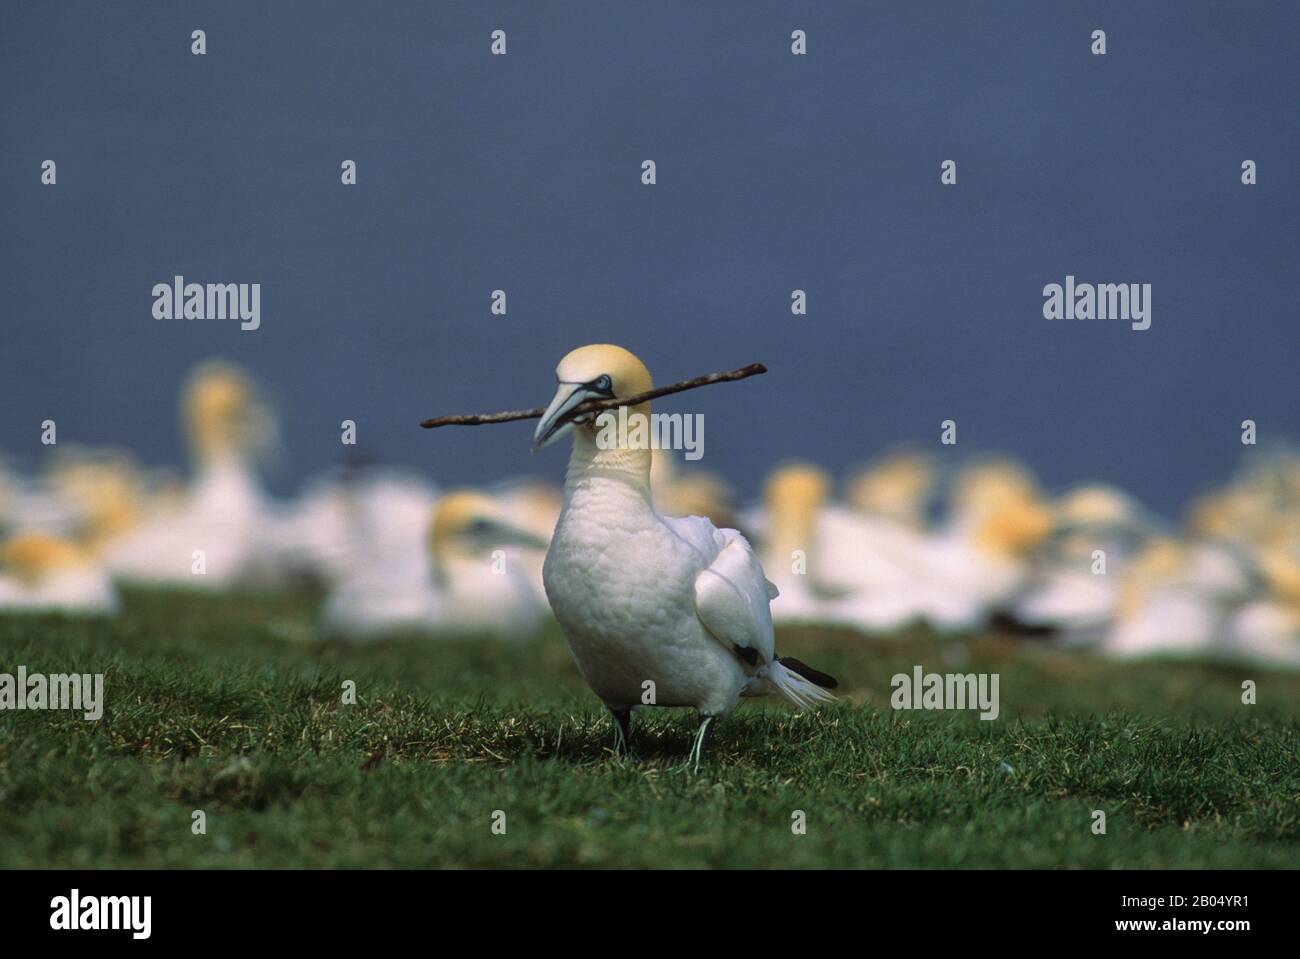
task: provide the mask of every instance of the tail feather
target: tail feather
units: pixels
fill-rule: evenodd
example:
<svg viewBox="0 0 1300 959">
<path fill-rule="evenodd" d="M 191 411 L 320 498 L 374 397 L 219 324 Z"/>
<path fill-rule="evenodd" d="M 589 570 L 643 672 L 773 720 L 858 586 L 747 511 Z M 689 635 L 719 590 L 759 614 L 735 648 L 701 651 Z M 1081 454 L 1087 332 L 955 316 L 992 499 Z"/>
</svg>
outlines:
<svg viewBox="0 0 1300 959">
<path fill-rule="evenodd" d="M 778 661 L 789 669 L 818 686 L 827 689 L 836 689 L 839 682 L 833 677 L 813 668 L 793 657 L 777 657 Z"/>
<path fill-rule="evenodd" d="M 776 660 L 763 668 L 762 674 L 772 689 L 798 708 L 802 710 L 814 708 L 820 704 L 834 701 L 836 697 L 826 689 L 787 664 L 792 663 L 835 685 L 835 681 L 830 677 L 810 669 L 798 661 L 787 658 Z"/>
</svg>

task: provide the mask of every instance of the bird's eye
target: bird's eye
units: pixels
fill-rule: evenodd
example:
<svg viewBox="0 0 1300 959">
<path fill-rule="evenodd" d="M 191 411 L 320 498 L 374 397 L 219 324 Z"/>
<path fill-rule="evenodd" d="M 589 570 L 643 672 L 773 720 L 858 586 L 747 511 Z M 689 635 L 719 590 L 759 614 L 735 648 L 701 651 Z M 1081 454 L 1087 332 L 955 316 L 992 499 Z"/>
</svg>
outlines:
<svg viewBox="0 0 1300 959">
<path fill-rule="evenodd" d="M 610 376 L 606 374 L 603 374 L 594 383 L 595 388 L 602 391 L 609 391 L 612 386 L 612 382 Z"/>
</svg>

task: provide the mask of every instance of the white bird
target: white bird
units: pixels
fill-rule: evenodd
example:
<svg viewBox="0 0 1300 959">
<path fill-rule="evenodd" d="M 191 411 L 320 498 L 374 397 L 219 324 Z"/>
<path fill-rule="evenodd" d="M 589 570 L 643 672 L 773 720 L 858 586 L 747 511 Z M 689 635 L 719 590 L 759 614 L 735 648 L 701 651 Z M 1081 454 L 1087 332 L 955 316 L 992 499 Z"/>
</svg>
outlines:
<svg viewBox="0 0 1300 959">
<path fill-rule="evenodd" d="M 1058 642 L 1069 646 L 1099 643 L 1110 628 L 1118 609 L 1121 594 L 1120 585 L 1126 565 L 1159 526 L 1131 496 L 1111 486 L 1087 484 L 1076 487 L 1058 498 L 1054 506 L 1054 524 L 1051 539 L 1036 561 L 1022 592 L 1010 605 L 1008 612 L 1015 622 L 1029 627 L 1050 629 L 1058 633 Z"/>
<path fill-rule="evenodd" d="M 900 450 L 879 457 L 871 463 L 857 470 L 845 484 L 846 500 L 859 512 L 870 516 L 881 517 L 918 530 L 926 527 L 930 496 L 936 480 L 936 468 L 932 457 L 920 451 Z"/>
<path fill-rule="evenodd" d="M 38 479 L 20 476 L 0 461 L 0 533 L 11 534 L 27 531 L 43 531 L 61 535 L 74 535 L 81 520 L 76 503 L 64 491 Z"/>
<path fill-rule="evenodd" d="M 1255 555 L 1255 563 L 1264 582 L 1264 591 L 1247 602 L 1235 613 L 1228 629 L 1229 654 L 1242 658 L 1259 660 L 1300 667 L 1300 541 L 1287 544 L 1267 544 L 1260 547 Z"/>
<path fill-rule="evenodd" d="M 1118 575 L 1103 575 L 1092 572 L 1095 564 L 1091 558 L 1092 546 L 1091 542 L 1081 544 L 1086 555 L 1080 555 L 1080 547 L 1072 544 L 1054 552 L 1051 563 L 1036 568 L 1023 595 L 1014 600 L 1009 609 L 1011 620 L 1025 627 L 1060 632 L 1059 642 L 1066 645 L 1082 645 L 1099 641 L 1109 627 L 1116 613 L 1120 595 Z"/>
<path fill-rule="evenodd" d="M 812 463 L 787 462 L 774 469 L 764 486 L 765 513 L 759 526 L 764 530 L 763 563 L 781 594 L 772 609 L 776 623 L 809 623 L 855 629 L 871 633 L 891 633 L 935 610 L 948 594 L 928 584 L 928 569 L 921 565 L 922 534 L 886 517 L 864 515 L 827 501 L 831 482 L 824 470 Z"/>
<path fill-rule="evenodd" d="M 714 718 L 727 714 L 741 697 L 777 693 L 802 709 L 831 699 L 835 681 L 793 659 L 777 657 L 769 601 L 776 596 L 748 542 L 736 530 L 718 529 L 702 517 L 670 518 L 655 511 L 650 490 L 651 449 L 618 445 L 601 448 L 592 416 L 574 412 L 588 398 L 628 398 L 652 388 L 651 376 L 637 356 L 616 345 L 591 345 L 569 352 L 556 367 L 558 389 L 533 435 L 539 448 L 571 432 L 573 439 L 562 510 L 543 565 L 546 593 L 583 677 L 615 719 L 615 751 L 626 751 L 631 711 L 641 705 L 696 708 L 700 721 L 687 763 L 698 769 L 705 732 Z M 648 403 L 631 408 L 630 416 L 649 415 Z"/>
<path fill-rule="evenodd" d="M 114 614 L 118 608 L 118 599 L 106 570 L 89 549 L 73 541 L 46 533 L 27 532 L 17 534 L 0 545 L 0 611 L 49 612 L 88 616 Z"/>
<path fill-rule="evenodd" d="M 220 589 L 249 581 L 263 586 L 273 571 L 267 565 L 272 553 L 266 541 L 271 511 L 249 462 L 250 453 L 272 428 L 270 418 L 255 398 L 246 377 L 236 368 L 223 362 L 209 362 L 196 369 L 184 394 L 183 411 L 198 467 L 194 483 L 178 507 L 158 514 L 108 547 L 107 562 L 115 578 L 165 585 Z"/>
<path fill-rule="evenodd" d="M 370 467 L 348 468 L 313 479 L 296 501 L 281 509 L 270 529 L 269 542 L 274 552 L 276 564 L 292 572 L 293 577 L 334 586 L 369 570 L 380 556 L 392 568 L 417 568 L 425 558 L 428 517 L 438 498 L 437 488 L 416 473 L 385 467 Z"/>
<path fill-rule="evenodd" d="M 512 559 L 521 565 L 540 606 L 545 609 L 547 605 L 542 573 L 546 547 L 557 522 L 563 500 L 562 491 L 556 486 L 546 481 L 531 477 L 508 481 L 493 489 L 493 496 L 505 511 L 510 523 L 517 529 L 535 538 L 541 547 L 520 549 L 512 553 Z"/>
<path fill-rule="evenodd" d="M 696 468 L 681 469 L 678 464 L 678 453 L 668 449 L 652 450 L 651 481 L 652 502 L 658 511 L 667 516 L 703 516 L 719 527 L 733 526 L 735 521 L 730 503 L 731 494 L 725 482 L 713 473 Z"/>
<path fill-rule="evenodd" d="M 511 640 L 527 639 L 538 631 L 546 609 L 529 582 L 522 551 L 543 549 L 547 541 L 513 524 L 504 506 L 482 493 L 466 490 L 449 493 L 438 501 L 427 524 L 427 548 L 417 560 L 387 550 L 385 535 L 367 537 L 365 524 L 357 531 L 361 538 L 354 572 L 331 593 L 322 612 L 322 633 L 352 640 L 372 640 L 403 632 L 441 636 L 492 635 Z M 382 530 L 384 519 L 373 515 L 376 501 L 370 501 L 366 513 Z"/>
<path fill-rule="evenodd" d="M 1030 569 L 1025 557 L 1050 530 L 1049 515 L 1026 488 L 1010 481 L 1001 466 L 965 477 L 950 526 L 933 533 L 913 526 L 910 518 L 921 514 L 902 496 L 892 498 L 892 515 L 861 513 L 826 501 L 830 483 L 822 468 L 806 463 L 788 463 L 776 468 L 766 485 L 765 559 L 783 596 L 773 607 L 778 622 L 810 622 L 854 628 L 887 635 L 915 622 L 925 622 L 938 631 L 960 632 L 977 628 L 1017 590 Z M 922 493 L 927 485 L 906 477 L 911 490 Z"/>
<path fill-rule="evenodd" d="M 1153 538 L 1123 571 L 1116 618 L 1104 640 L 1103 652 L 1120 657 L 1137 657 L 1157 655 L 1192 656 L 1222 655 L 1232 611 L 1253 594 L 1254 586 L 1246 557 L 1221 544 L 1199 541 L 1185 542 L 1168 538 Z"/>
<path fill-rule="evenodd" d="M 928 557 L 936 582 L 951 593 L 961 612 L 938 625 L 952 629 L 974 629 L 986 623 L 990 616 L 1007 609 L 1028 582 L 1036 556 L 1053 530 L 1054 514 L 1029 471 L 1013 460 L 992 459 L 974 462 L 961 470 L 954 481 L 947 524 L 931 537 Z"/>
</svg>

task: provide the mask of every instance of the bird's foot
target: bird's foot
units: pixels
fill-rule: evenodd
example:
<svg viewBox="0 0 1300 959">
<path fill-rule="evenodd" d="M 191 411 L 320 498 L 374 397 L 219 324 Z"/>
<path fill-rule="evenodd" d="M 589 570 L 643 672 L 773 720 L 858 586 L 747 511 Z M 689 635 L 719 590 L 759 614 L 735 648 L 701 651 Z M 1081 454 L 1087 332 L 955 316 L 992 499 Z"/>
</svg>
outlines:
<svg viewBox="0 0 1300 959">
<path fill-rule="evenodd" d="M 616 757 L 622 757 L 627 756 L 629 752 L 630 722 L 631 709 L 619 710 L 610 709 L 611 714 L 615 721 L 615 739 L 613 751 Z"/>
<path fill-rule="evenodd" d="M 677 767 L 693 774 L 698 774 L 702 755 L 702 748 L 707 730 L 714 717 L 701 715 L 699 724 L 692 747 L 683 766 Z"/>
</svg>

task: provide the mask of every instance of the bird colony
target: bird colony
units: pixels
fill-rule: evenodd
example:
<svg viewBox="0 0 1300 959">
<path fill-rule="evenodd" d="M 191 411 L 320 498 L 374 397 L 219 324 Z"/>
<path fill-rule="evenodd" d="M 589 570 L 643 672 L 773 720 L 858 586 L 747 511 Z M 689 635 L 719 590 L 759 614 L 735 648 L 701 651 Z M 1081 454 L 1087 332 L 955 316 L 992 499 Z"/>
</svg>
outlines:
<svg viewBox="0 0 1300 959">
<path fill-rule="evenodd" d="M 1154 515 L 1123 490 L 1095 481 L 1047 491 L 1024 464 L 1006 456 L 955 460 L 947 449 L 863 450 L 864 465 L 839 483 L 819 464 L 774 455 L 758 503 L 737 503 L 723 479 L 665 450 L 599 445 L 591 400 L 618 402 L 652 389 L 651 375 L 637 357 L 619 346 L 595 345 L 572 350 L 555 369 L 556 390 L 533 435 L 539 448 L 565 440 L 571 445 L 564 488 L 524 475 L 461 489 L 440 489 L 431 478 L 397 468 L 346 466 L 314 478 L 289 500 L 267 495 L 258 468 L 278 436 L 273 414 L 247 373 L 227 362 L 209 361 L 191 371 L 178 402 L 191 462 L 184 476 L 144 465 L 123 449 L 60 449 L 39 474 L 0 464 L 0 616 L 37 612 L 110 617 L 119 612 L 121 585 L 207 591 L 317 588 L 324 594 L 315 635 L 320 641 L 367 643 L 393 636 L 488 637 L 527 643 L 555 620 L 583 677 L 613 716 L 618 744 L 625 743 L 632 708 L 647 704 L 695 708 L 703 731 L 742 697 L 772 694 L 803 708 L 830 700 L 834 679 L 778 651 L 779 627 L 790 623 L 830 627 L 885 641 L 913 629 L 964 635 L 988 630 L 1116 657 L 1171 656 L 1252 660 L 1300 667 L 1300 455 L 1285 451 L 1256 455 L 1226 487 L 1204 493 L 1179 521 Z M 515 430 L 484 430 L 483 442 L 525 443 Z M 538 393 L 549 377 L 539 363 Z"/>
</svg>

